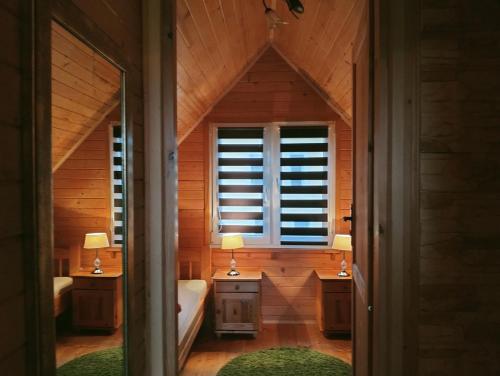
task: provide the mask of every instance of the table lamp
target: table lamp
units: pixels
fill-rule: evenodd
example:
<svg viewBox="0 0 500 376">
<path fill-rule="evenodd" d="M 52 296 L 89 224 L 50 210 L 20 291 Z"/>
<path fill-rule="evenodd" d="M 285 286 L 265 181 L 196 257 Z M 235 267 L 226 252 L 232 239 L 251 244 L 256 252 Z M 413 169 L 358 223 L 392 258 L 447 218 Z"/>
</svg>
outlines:
<svg viewBox="0 0 500 376">
<path fill-rule="evenodd" d="M 242 248 L 244 245 L 243 238 L 241 234 L 233 234 L 231 235 L 226 235 L 222 237 L 221 249 L 231 249 L 231 253 L 230 270 L 226 275 L 233 276 L 237 276 L 241 274 L 236 269 L 236 261 L 234 258 L 234 249 Z"/>
<path fill-rule="evenodd" d="M 87 233 L 85 236 L 85 240 L 83 248 L 88 249 L 96 249 L 96 257 L 94 263 L 95 268 L 92 274 L 103 274 L 101 267 L 101 262 L 98 256 L 98 252 L 100 248 L 105 248 L 109 247 L 109 243 L 108 238 L 106 233 Z"/>
<path fill-rule="evenodd" d="M 345 251 L 352 251 L 351 239 L 351 235 L 335 235 L 332 247 L 334 249 L 343 251 L 343 258 L 341 262 L 341 270 L 338 274 L 339 277 L 348 277 L 350 274 L 346 271 L 347 263 L 345 259 Z"/>
</svg>

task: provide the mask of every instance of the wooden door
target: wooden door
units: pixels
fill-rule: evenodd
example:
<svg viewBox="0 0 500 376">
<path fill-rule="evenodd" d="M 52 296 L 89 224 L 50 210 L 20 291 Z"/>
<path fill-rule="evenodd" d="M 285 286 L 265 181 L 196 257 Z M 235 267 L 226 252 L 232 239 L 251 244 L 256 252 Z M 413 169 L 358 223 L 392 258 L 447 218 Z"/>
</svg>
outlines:
<svg viewBox="0 0 500 376">
<path fill-rule="evenodd" d="M 256 293 L 216 293 L 216 330 L 240 331 L 241 330 L 257 330 L 257 318 L 258 296 Z"/>
<path fill-rule="evenodd" d="M 373 59 L 371 45 L 371 29 L 369 13 L 369 0 L 367 0 L 359 31 L 353 46 L 353 211 L 352 215 L 353 219 L 353 312 L 354 325 L 353 342 L 353 363 L 355 376 L 367 376 L 372 374 L 372 301 L 373 289 L 372 282 L 373 260 L 373 127 Z"/>
</svg>

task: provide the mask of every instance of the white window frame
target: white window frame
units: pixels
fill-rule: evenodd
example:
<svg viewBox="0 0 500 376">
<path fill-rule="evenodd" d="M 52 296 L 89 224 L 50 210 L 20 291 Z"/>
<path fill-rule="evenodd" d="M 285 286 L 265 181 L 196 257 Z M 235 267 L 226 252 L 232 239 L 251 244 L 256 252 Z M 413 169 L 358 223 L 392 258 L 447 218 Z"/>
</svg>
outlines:
<svg viewBox="0 0 500 376">
<path fill-rule="evenodd" d="M 210 160 L 210 190 L 209 195 L 210 199 L 211 227 L 211 248 L 220 248 L 222 236 L 218 232 L 218 202 L 217 197 L 218 191 L 217 176 L 218 169 L 217 146 L 217 129 L 225 127 L 264 127 L 264 165 L 270 161 L 270 168 L 264 168 L 264 234 L 259 238 L 244 236 L 245 248 L 281 248 L 321 250 L 331 249 L 335 232 L 335 226 L 336 198 L 335 194 L 336 182 L 336 157 L 335 122 L 318 121 L 314 122 L 277 122 L 255 123 L 209 123 Z M 328 228 L 328 245 L 307 245 L 280 245 L 280 194 L 279 190 L 280 182 L 279 178 L 280 164 L 280 158 L 273 158 L 273 156 L 280 155 L 280 137 L 279 130 L 281 126 L 304 126 L 307 125 L 317 125 L 328 126 L 328 141 L 329 145 L 328 166 L 328 215 L 329 219 Z"/>
</svg>

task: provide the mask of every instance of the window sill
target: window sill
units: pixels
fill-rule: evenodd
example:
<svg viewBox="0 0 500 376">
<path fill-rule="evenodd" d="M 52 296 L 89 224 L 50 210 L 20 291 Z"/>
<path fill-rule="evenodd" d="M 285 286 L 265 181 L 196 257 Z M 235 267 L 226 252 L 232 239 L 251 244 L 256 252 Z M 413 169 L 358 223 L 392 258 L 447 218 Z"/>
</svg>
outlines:
<svg viewBox="0 0 500 376">
<path fill-rule="evenodd" d="M 247 253 L 260 252 L 264 253 L 275 252 L 282 252 L 284 251 L 293 253 L 294 252 L 299 253 L 303 252 L 334 253 L 339 253 L 342 251 L 335 250 L 330 247 L 326 246 L 313 246 L 309 247 L 299 246 L 287 246 L 265 245 L 258 245 L 253 246 L 249 245 L 239 249 L 234 250 L 235 253 Z M 213 250 L 221 252 L 231 252 L 231 250 L 224 250 L 220 249 L 220 244 L 211 244 L 209 247 Z"/>
</svg>

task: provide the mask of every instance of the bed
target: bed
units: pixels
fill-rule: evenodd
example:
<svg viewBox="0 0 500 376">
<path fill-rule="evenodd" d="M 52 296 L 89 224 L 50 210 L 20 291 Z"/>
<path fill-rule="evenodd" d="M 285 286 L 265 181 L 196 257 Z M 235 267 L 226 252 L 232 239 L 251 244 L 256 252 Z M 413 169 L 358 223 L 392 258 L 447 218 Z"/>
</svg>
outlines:
<svg viewBox="0 0 500 376">
<path fill-rule="evenodd" d="M 70 275 L 78 269 L 78 258 L 79 252 L 78 247 L 74 248 L 55 248 L 54 251 L 54 317 L 57 317 L 67 310 L 71 307 L 72 295 L 73 281 Z"/>
<path fill-rule="evenodd" d="M 193 262 L 182 262 L 180 264 L 181 271 L 180 275 L 182 279 L 178 280 L 178 302 L 180 306 L 180 311 L 178 314 L 178 335 L 179 357 L 179 370 L 182 369 L 186 360 L 192 345 L 197 335 L 205 317 L 205 301 L 207 294 L 207 284 L 205 280 L 197 279 L 193 279 Z M 188 263 L 188 266 L 182 265 Z"/>
</svg>

